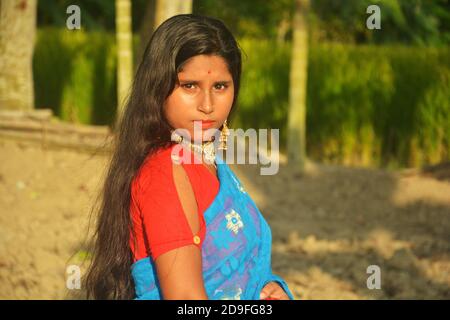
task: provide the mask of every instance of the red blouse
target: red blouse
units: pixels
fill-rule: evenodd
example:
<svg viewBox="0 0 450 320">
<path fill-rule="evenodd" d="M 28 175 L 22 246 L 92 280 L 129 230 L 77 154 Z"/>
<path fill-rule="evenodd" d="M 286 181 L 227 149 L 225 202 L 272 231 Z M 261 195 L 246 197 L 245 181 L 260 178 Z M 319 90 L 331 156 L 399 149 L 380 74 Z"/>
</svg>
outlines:
<svg viewBox="0 0 450 320">
<path fill-rule="evenodd" d="M 182 165 L 189 179 L 194 192 L 197 204 L 200 226 L 198 233 L 193 234 L 184 212 L 173 180 L 172 163 L 172 151 L 177 144 L 173 144 L 169 147 L 159 149 L 145 160 L 132 183 L 131 192 L 130 212 L 136 238 L 136 247 L 131 236 L 130 245 L 135 261 L 150 256 L 155 260 L 161 254 L 176 248 L 195 243 L 200 249 L 205 237 L 206 226 L 203 214 L 213 201 L 219 190 L 219 179 L 209 171 L 203 163 L 194 163 L 194 157 L 198 157 L 185 148 L 181 149 L 179 156 L 183 157 L 183 151 L 191 156 L 191 163 L 183 163 Z"/>
</svg>

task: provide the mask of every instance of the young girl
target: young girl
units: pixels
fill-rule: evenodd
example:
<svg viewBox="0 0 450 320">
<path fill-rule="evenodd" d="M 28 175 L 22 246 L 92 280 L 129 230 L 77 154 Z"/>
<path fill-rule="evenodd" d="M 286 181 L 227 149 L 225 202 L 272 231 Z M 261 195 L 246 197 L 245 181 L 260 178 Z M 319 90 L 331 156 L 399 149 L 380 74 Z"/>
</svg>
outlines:
<svg viewBox="0 0 450 320">
<path fill-rule="evenodd" d="M 294 299 L 283 279 L 271 272 L 271 230 L 257 207 L 222 157 L 216 151 L 219 140 L 221 149 L 226 149 L 227 121 L 237 101 L 241 72 L 241 53 L 233 36 L 220 20 L 192 14 L 181 14 L 166 20 L 153 34 L 136 74 L 131 93 L 119 127 L 115 150 L 104 186 L 102 203 L 96 231 L 92 262 L 86 280 L 88 297 L 102 299 Z M 210 134 L 216 129 L 220 137 Z M 185 134 L 178 134 L 180 128 Z"/>
</svg>

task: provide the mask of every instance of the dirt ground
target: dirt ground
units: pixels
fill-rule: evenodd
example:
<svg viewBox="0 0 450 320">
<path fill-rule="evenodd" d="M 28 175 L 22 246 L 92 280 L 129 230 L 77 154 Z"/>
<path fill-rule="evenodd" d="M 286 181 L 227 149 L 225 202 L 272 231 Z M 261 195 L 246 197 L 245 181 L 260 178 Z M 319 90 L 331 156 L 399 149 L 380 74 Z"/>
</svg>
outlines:
<svg viewBox="0 0 450 320">
<path fill-rule="evenodd" d="M 271 176 L 261 176 L 256 165 L 231 165 L 247 191 L 251 195 L 272 227 L 273 241 L 272 267 L 274 272 L 285 278 L 296 299 L 450 299 L 450 173 L 449 165 L 424 171 L 415 170 L 392 172 L 381 170 L 322 165 L 309 162 L 304 173 L 298 174 L 282 160 L 278 174 Z M 80 263 L 87 253 L 84 247 L 89 211 L 104 173 L 106 157 L 69 150 L 44 150 L 39 146 L 4 140 L 0 140 L 0 299 L 69 299 L 79 297 L 82 290 L 68 290 L 65 285 L 68 278 L 67 266 Z M 381 289 L 367 289 L 367 268 L 372 265 L 379 266 L 381 274 Z"/>
</svg>

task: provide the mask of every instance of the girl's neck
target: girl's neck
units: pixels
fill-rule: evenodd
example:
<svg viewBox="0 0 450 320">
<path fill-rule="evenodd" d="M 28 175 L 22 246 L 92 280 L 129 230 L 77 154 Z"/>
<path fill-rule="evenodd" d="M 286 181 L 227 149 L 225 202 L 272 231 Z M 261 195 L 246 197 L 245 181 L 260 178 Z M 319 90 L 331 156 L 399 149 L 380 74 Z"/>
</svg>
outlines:
<svg viewBox="0 0 450 320">
<path fill-rule="evenodd" d="M 187 148 L 191 152 L 193 152 L 196 156 L 200 157 L 201 161 L 207 165 L 212 166 L 216 169 L 215 158 L 215 147 L 213 141 L 192 142 L 177 134 L 175 134 L 175 142 L 180 144 Z"/>
</svg>

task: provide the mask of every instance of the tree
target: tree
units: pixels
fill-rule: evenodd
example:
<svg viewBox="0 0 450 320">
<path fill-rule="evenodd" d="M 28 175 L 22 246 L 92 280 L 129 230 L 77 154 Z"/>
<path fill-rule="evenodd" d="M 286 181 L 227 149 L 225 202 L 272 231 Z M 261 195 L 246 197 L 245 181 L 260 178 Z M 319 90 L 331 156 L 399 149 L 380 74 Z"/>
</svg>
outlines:
<svg viewBox="0 0 450 320">
<path fill-rule="evenodd" d="M 225 22 L 227 26 L 236 37 L 240 38 L 244 37 L 259 38 L 276 38 L 281 42 L 287 41 L 294 4 L 294 0 L 278 0 L 274 1 L 260 0 L 245 1 L 239 0 L 216 1 L 204 0 L 195 0 L 193 11 L 200 14 L 213 16 Z"/>
<path fill-rule="evenodd" d="M 139 30 L 139 37 L 140 41 L 136 58 L 137 63 L 136 66 L 137 67 L 142 58 L 145 49 L 147 45 L 154 30 L 155 20 L 155 16 L 156 0 L 148 0 L 145 9 L 142 21 Z"/>
<path fill-rule="evenodd" d="M 174 15 L 186 13 L 192 13 L 192 0 L 157 0 L 156 7 L 155 17 L 155 21 L 154 30 L 163 22 Z"/>
<path fill-rule="evenodd" d="M 424 45 L 431 45 L 448 44 L 450 39 L 450 13 L 448 0 L 346 0 L 344 5 L 338 1 L 332 0 L 316 0 L 311 3 L 311 10 L 315 17 L 315 24 L 311 28 L 314 33 L 309 35 L 316 41 L 332 41 L 362 43 L 404 43 Z M 365 24 L 360 22 L 367 19 L 366 8 L 373 4 L 379 6 L 381 11 L 382 28 L 383 32 L 374 32 L 366 28 Z"/>
<path fill-rule="evenodd" d="M 302 171 L 304 167 L 306 155 L 306 101 L 307 79 L 308 51 L 307 13 L 309 4 L 309 0 L 296 0 L 293 22 L 292 57 L 291 56 L 290 79 L 290 92 L 289 103 L 288 126 L 288 162 L 296 166 Z"/>
<path fill-rule="evenodd" d="M 13 0 L 3 1 L 0 1 L 0 109 L 9 109 L 30 110 L 34 108 L 34 96 L 32 66 L 32 62 L 36 30 L 36 10 L 37 4 L 36 0 Z"/>
<path fill-rule="evenodd" d="M 164 21 L 172 16 L 179 14 L 192 12 L 192 0 L 148 0 L 145 7 L 145 10 L 141 24 L 139 29 L 140 43 L 136 57 L 138 64 L 141 60 L 145 49 L 149 41 L 154 30 Z"/>
<path fill-rule="evenodd" d="M 116 8 L 116 30 L 117 52 L 117 95 L 118 101 L 117 116 L 116 121 L 120 121 L 123 113 L 123 109 L 126 98 L 132 82 L 133 70 L 132 38 L 131 21 L 131 0 L 115 0 Z"/>
</svg>

